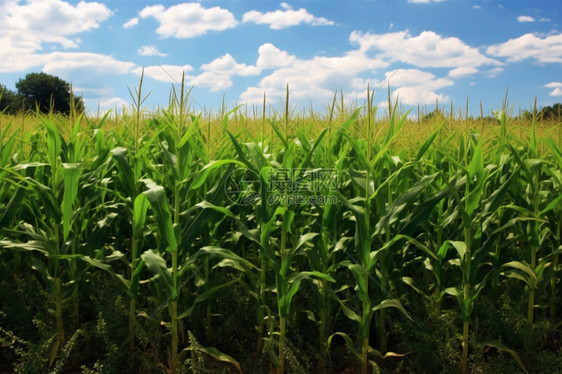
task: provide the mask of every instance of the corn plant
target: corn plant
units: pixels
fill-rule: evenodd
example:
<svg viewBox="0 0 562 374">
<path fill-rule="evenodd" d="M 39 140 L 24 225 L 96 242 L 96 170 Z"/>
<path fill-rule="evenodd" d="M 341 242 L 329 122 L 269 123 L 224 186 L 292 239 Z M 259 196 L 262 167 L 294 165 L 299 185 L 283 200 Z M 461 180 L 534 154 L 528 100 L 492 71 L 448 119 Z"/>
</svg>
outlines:
<svg viewBox="0 0 562 374">
<path fill-rule="evenodd" d="M 345 332 L 334 333 L 329 339 L 329 344 L 334 336 L 338 335 L 344 338 L 348 347 L 360 361 L 362 373 L 366 373 L 370 364 L 376 367 L 376 363 L 368 358 L 369 352 L 374 352 L 383 357 L 396 355 L 392 352 L 384 354 L 370 347 L 369 337 L 371 328 L 371 321 L 374 313 L 387 308 L 396 308 L 409 317 L 408 313 L 397 299 L 388 296 L 388 275 L 391 269 L 383 267 L 390 265 L 387 261 L 389 246 L 383 245 L 374 251 L 372 247 L 380 242 L 385 243 L 389 232 L 388 217 L 383 217 L 377 222 L 372 223 L 372 218 L 377 202 L 390 200 L 393 196 L 380 194 L 381 191 L 388 191 L 379 187 L 375 190 L 375 182 L 377 177 L 383 168 L 378 169 L 382 163 L 383 157 L 387 155 L 386 150 L 391 146 L 391 142 L 394 135 L 394 127 L 391 126 L 386 138 L 375 156 L 371 158 L 371 142 L 358 142 L 348 135 L 345 136 L 356 155 L 360 171 L 349 169 L 350 178 L 358 188 L 358 198 L 349 199 L 338 191 L 337 195 L 342 204 L 352 213 L 355 221 L 353 248 L 351 259 L 340 263 L 349 269 L 356 283 L 355 291 L 361 303 L 361 311 L 358 313 L 347 307 L 343 301 L 338 299 L 345 315 L 357 323 L 359 328 L 360 350 L 355 349 L 351 339 Z M 384 299 L 377 304 L 373 303 L 369 286 L 376 273 L 378 280 L 378 284 L 382 289 Z M 415 192 L 401 196 L 406 200 L 402 206 L 412 202 L 416 196 Z M 401 127 L 406 119 L 405 115 L 399 122 L 397 127 Z M 375 267 L 381 265 L 382 271 L 376 272 Z M 393 221 L 398 213 L 394 212 Z M 400 173 L 396 172 L 395 177 Z"/>
<path fill-rule="evenodd" d="M 68 291 L 72 302 L 72 314 L 75 325 L 79 325 L 79 304 L 78 299 L 80 282 L 86 269 L 82 265 L 97 267 L 107 271 L 109 266 L 92 257 L 93 253 L 83 254 L 79 243 L 83 240 L 87 243 L 92 230 L 87 226 L 96 224 L 86 218 L 88 203 L 96 206 L 95 197 L 80 195 L 79 186 L 86 186 L 90 177 L 97 174 L 97 170 L 87 169 L 79 161 L 85 158 L 87 144 L 80 130 L 81 117 L 75 118 L 70 127 L 70 140 L 67 144 L 50 116 L 40 116 L 47 133 L 47 149 L 41 149 L 39 143 L 34 143 L 34 153 L 42 157 L 41 161 L 26 160 L 15 165 L 8 170 L 9 181 L 18 191 L 10 202 L 25 205 L 27 213 L 22 219 L 18 227 L 10 231 L 10 238 L 0 242 L 3 248 L 29 253 L 29 263 L 43 278 L 54 300 L 56 337 L 53 341 L 49 362 L 53 364 L 60 349 L 65 341 L 64 312 L 64 300 Z M 99 162 L 89 165 L 99 169 L 103 167 L 104 161 L 102 156 Z M 78 199 L 82 200 L 85 209 L 78 209 L 76 205 Z M 6 222 L 15 217 L 4 215 Z"/>
</svg>

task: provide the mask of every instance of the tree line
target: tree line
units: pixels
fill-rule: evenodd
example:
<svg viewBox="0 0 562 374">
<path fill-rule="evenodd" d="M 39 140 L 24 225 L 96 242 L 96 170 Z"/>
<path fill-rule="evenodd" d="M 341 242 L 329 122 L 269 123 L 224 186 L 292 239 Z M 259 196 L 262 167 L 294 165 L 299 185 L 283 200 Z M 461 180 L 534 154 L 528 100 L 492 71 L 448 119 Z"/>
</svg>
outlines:
<svg viewBox="0 0 562 374">
<path fill-rule="evenodd" d="M 50 112 L 68 114 L 72 105 L 76 111 L 81 112 L 84 110 L 83 98 L 73 96 L 71 84 L 56 76 L 41 72 L 28 74 L 23 78 L 15 83 L 16 91 L 9 90 L 4 85 L 0 84 L 0 113 L 15 114 L 20 112 L 33 111 L 38 111 L 44 113 Z"/>
</svg>

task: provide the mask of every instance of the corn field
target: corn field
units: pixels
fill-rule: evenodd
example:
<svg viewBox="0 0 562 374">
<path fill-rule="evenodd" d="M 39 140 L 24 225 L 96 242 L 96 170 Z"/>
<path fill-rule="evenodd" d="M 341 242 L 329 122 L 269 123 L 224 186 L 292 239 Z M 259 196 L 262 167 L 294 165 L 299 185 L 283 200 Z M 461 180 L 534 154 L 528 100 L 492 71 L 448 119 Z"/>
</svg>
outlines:
<svg viewBox="0 0 562 374">
<path fill-rule="evenodd" d="M 562 372 L 561 239 L 562 235 L 562 123 L 519 122 L 503 109 L 492 122 L 445 114 L 428 122 L 412 120 L 392 102 L 383 110 L 373 106 L 373 93 L 368 91 L 365 105 L 354 108 L 334 100 L 324 114 L 291 112 L 288 93 L 284 111 L 266 113 L 266 106 L 249 114 L 244 107 L 209 115 L 190 109 L 184 87 L 173 94 L 170 106 L 153 114 L 143 111 L 142 80 L 130 112 L 101 116 L 33 114 L 22 120 L 5 116 L 0 118 L 0 372 L 26 373 L 234 373 L 467 373 Z"/>
</svg>

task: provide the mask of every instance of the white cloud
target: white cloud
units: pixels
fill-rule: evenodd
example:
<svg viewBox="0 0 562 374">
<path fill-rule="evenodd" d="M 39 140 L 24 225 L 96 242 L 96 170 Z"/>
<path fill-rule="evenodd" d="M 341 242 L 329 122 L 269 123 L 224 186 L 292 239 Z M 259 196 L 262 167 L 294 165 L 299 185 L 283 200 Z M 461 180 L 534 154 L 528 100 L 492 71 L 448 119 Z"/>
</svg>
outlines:
<svg viewBox="0 0 562 374">
<path fill-rule="evenodd" d="M 391 87 L 398 87 L 393 92 L 394 99 L 399 98 L 400 103 L 408 105 L 427 104 L 435 103 L 436 100 L 443 102 L 449 100 L 449 96 L 434 92 L 437 90 L 454 84 L 453 80 L 446 78 L 438 78 L 431 73 L 418 70 L 419 69 L 403 69 L 399 70 L 390 71 L 385 74 L 386 79 L 390 82 Z"/>
<path fill-rule="evenodd" d="M 154 46 L 143 46 L 137 50 L 138 54 L 142 56 L 158 56 L 163 57 L 168 55 L 166 54 L 161 52 Z"/>
<path fill-rule="evenodd" d="M 52 43 L 67 48 L 77 48 L 81 39 L 70 37 L 76 34 L 98 28 L 100 23 L 110 17 L 112 13 L 105 5 L 94 2 L 79 2 L 76 6 L 60 0 L 29 0 L 21 6 L 18 1 L 7 1 L 0 3 L 0 23 L 2 27 L 0 38 L 0 72 L 9 72 L 22 71 L 41 64 L 35 52 L 42 50 L 44 43 Z"/>
<path fill-rule="evenodd" d="M 144 75 L 158 81 L 169 83 L 177 83 L 181 82 L 183 74 L 189 72 L 193 71 L 193 67 L 190 65 L 158 65 L 156 66 L 152 66 L 144 67 Z M 142 71 L 142 68 L 138 67 L 132 71 L 136 74 L 140 75 Z M 187 81 L 193 79 L 193 76 L 187 75 L 185 77 Z"/>
<path fill-rule="evenodd" d="M 540 22 L 550 22 L 552 21 L 548 18 L 547 18 L 544 17 L 540 19 Z"/>
<path fill-rule="evenodd" d="M 129 108 L 131 103 L 119 97 L 101 97 L 103 98 L 91 99 L 85 99 L 86 108 L 87 107 L 94 109 L 99 108 L 102 114 L 110 110 L 120 111 L 123 108 Z"/>
<path fill-rule="evenodd" d="M 456 68 L 449 71 L 449 77 L 454 78 L 461 78 L 475 74 L 478 72 L 478 69 L 474 67 L 466 66 L 462 66 L 457 68 Z"/>
<path fill-rule="evenodd" d="M 135 18 L 132 18 L 125 23 L 123 25 L 124 28 L 132 28 L 138 24 L 139 20 L 139 18 L 137 17 L 133 17 Z"/>
<path fill-rule="evenodd" d="M 484 75 L 489 78 L 493 78 L 504 71 L 504 69 L 500 67 L 496 67 L 488 70 L 484 72 Z"/>
<path fill-rule="evenodd" d="M 517 17 L 517 21 L 521 23 L 530 23 L 535 22 L 535 18 L 531 16 L 523 15 Z"/>
<path fill-rule="evenodd" d="M 414 37 L 407 30 L 399 32 L 380 34 L 363 33 L 355 31 L 351 33 L 350 38 L 351 42 L 358 44 L 361 50 L 365 52 L 372 50 L 378 57 L 395 62 L 405 62 L 420 67 L 444 68 L 475 67 L 486 65 L 501 65 L 501 63 L 484 55 L 477 49 L 466 44 L 461 40 L 455 37 L 443 37 L 431 31 L 425 31 Z"/>
<path fill-rule="evenodd" d="M 310 59 L 299 59 L 289 55 L 270 44 L 261 45 L 258 61 L 265 60 L 262 54 L 271 53 L 270 61 L 282 61 L 282 65 L 261 79 L 257 86 L 247 88 L 241 95 L 241 99 L 251 103 L 261 102 L 265 91 L 270 98 L 284 97 L 286 85 L 289 84 L 291 96 L 297 100 L 302 99 L 315 101 L 330 100 L 335 90 L 342 89 L 347 98 L 363 98 L 368 81 L 373 89 L 387 83 L 394 89 L 394 95 L 398 95 L 402 103 L 409 105 L 434 103 L 436 99 L 443 102 L 449 100 L 449 96 L 438 92 L 443 88 L 453 85 L 455 79 L 476 74 L 480 71 L 479 67 L 489 65 L 496 66 L 496 73 L 502 70 L 502 63 L 484 55 L 477 49 L 469 46 L 457 38 L 444 38 L 432 32 L 425 32 L 413 37 L 407 31 L 377 35 L 354 32 L 350 35 L 350 43 L 357 45 L 357 49 L 347 51 L 343 55 L 331 57 L 317 56 Z M 409 60 L 409 64 L 425 68 L 451 68 L 447 77 L 437 77 L 429 72 L 416 69 L 398 69 L 387 72 L 384 80 L 373 79 L 374 72 L 387 67 L 392 63 L 407 61 L 411 54 L 416 55 Z M 261 69 L 269 64 L 257 62 L 257 67 Z M 277 54 L 285 58 L 275 58 Z"/>
<path fill-rule="evenodd" d="M 162 5 L 147 6 L 139 12 L 139 17 L 144 18 L 154 17 L 159 23 L 156 32 L 163 37 L 188 38 L 194 38 L 205 34 L 210 31 L 223 31 L 237 25 L 237 22 L 233 14 L 227 10 L 219 7 L 205 8 L 198 3 L 183 3 L 171 6 L 167 9 Z"/>
<path fill-rule="evenodd" d="M 200 87 L 208 87 L 212 91 L 218 91 L 223 90 L 232 86 L 232 76 L 251 76 L 259 74 L 260 70 L 255 66 L 250 66 L 238 62 L 228 53 L 208 63 L 201 66 L 202 73 L 195 77 L 190 83 Z"/>
<path fill-rule="evenodd" d="M 243 18 L 243 23 L 252 22 L 258 24 L 267 24 L 272 29 L 276 30 L 300 25 L 301 24 L 308 24 L 314 26 L 332 25 L 335 23 L 323 17 L 316 17 L 303 8 L 295 11 L 288 3 L 281 3 L 282 10 L 278 10 L 264 13 L 254 10 L 244 13 Z"/>
<path fill-rule="evenodd" d="M 551 88 L 554 89 L 550 92 L 550 96 L 562 96 L 562 82 L 550 82 L 543 87 L 547 88 Z"/>
<path fill-rule="evenodd" d="M 265 43 L 259 47 L 258 52 L 259 56 L 257 60 L 256 65 L 260 70 L 267 69 L 272 69 L 289 65 L 297 59 L 294 55 L 290 55 L 286 52 L 279 49 L 270 43 Z"/>
<path fill-rule="evenodd" d="M 63 78 L 70 76 L 73 72 L 77 76 L 76 72 L 80 71 L 84 73 L 84 79 L 92 77 L 92 73 L 115 74 L 122 74 L 131 72 L 136 65 L 131 62 L 126 62 L 117 60 L 112 57 L 107 55 L 85 52 L 53 52 L 48 54 L 38 56 L 39 60 L 43 65 L 43 71 L 47 73 L 59 76 Z"/>
<path fill-rule="evenodd" d="M 562 63 L 562 33 L 543 37 L 528 33 L 515 39 L 511 39 L 504 43 L 493 45 L 487 48 L 487 53 L 497 57 L 506 57 L 509 62 L 516 62 L 528 59 L 534 59 L 541 63 Z"/>
<path fill-rule="evenodd" d="M 241 99 L 249 103 L 260 103 L 263 99 L 263 93 L 266 92 L 268 97 L 277 99 L 284 96 L 287 83 L 290 88 L 290 94 L 292 98 L 303 100 L 311 100 L 317 102 L 321 102 L 332 97 L 335 90 L 341 88 L 348 92 L 364 91 L 366 87 L 366 82 L 358 76 L 363 73 L 371 73 L 375 70 L 388 67 L 389 63 L 380 59 L 369 57 L 359 50 L 351 50 L 340 56 L 329 57 L 323 56 L 316 56 L 310 59 L 303 60 L 299 59 L 288 59 L 289 64 L 278 68 L 268 75 L 262 78 L 257 86 L 247 88 L 241 95 Z"/>
</svg>

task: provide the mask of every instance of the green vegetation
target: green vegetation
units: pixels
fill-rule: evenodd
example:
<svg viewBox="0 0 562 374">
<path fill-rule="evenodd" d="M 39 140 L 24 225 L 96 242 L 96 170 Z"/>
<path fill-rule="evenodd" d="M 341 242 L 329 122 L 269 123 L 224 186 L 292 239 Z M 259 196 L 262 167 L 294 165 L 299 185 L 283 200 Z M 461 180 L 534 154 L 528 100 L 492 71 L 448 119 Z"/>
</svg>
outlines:
<svg viewBox="0 0 562 374">
<path fill-rule="evenodd" d="M 27 74 L 25 78 L 21 79 L 15 84 L 17 92 L 6 89 L 6 87 L 0 84 L 0 112 L 15 114 L 19 112 L 34 111 L 38 111 L 42 113 L 60 113 L 69 114 L 71 110 L 81 111 L 85 110 L 82 98 L 74 98 L 72 94 L 72 88 L 70 84 L 58 77 L 41 72 Z"/>
<path fill-rule="evenodd" d="M 506 102 L 492 120 L 436 112 L 422 120 L 412 120 L 391 101 L 387 111 L 375 108 L 370 90 L 364 107 L 350 108 L 336 97 L 324 115 L 291 112 L 288 90 L 283 112 L 266 115 L 266 104 L 249 116 L 243 107 L 211 115 L 188 108 L 188 93 L 183 86 L 172 93 L 169 107 L 151 115 L 143 111 L 142 83 L 133 93 L 133 111 L 93 118 L 72 110 L 67 114 L 0 115 L 0 372 L 162 373 L 228 373 L 323 373 L 468 373 L 559 372 L 562 365 L 561 245 L 562 241 L 562 123 L 509 117 Z"/>
</svg>

